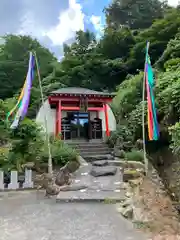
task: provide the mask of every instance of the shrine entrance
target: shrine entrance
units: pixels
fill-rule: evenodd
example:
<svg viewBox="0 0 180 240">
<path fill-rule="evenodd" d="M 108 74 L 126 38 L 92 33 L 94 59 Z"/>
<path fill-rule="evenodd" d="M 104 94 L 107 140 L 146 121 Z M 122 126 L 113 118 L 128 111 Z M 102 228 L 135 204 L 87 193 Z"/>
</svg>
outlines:
<svg viewBox="0 0 180 240">
<path fill-rule="evenodd" d="M 83 112 L 67 112 L 67 115 L 70 120 L 71 140 L 72 139 L 89 139 L 89 113 Z"/>
<path fill-rule="evenodd" d="M 70 88 L 60 89 L 51 93 L 48 97 L 48 101 L 51 109 L 55 109 L 55 128 L 54 126 L 56 136 L 61 136 L 62 140 L 85 139 L 101 139 L 110 136 L 110 132 L 109 119 L 108 111 L 111 112 L 108 107 L 108 104 L 111 102 L 114 95 L 112 94 L 100 92 L 95 91 L 81 88 L 75 88 Z M 112 122 L 112 114 L 110 119 Z"/>
<path fill-rule="evenodd" d="M 88 140 L 93 139 L 101 139 L 102 137 L 102 123 L 101 119 L 97 118 L 91 119 L 91 112 L 77 112 L 73 111 L 75 112 L 66 112 L 66 117 L 62 118 L 61 126 L 62 128 L 62 132 L 61 130 L 62 135 L 62 139 L 67 140 L 74 139 L 84 139 Z"/>
</svg>

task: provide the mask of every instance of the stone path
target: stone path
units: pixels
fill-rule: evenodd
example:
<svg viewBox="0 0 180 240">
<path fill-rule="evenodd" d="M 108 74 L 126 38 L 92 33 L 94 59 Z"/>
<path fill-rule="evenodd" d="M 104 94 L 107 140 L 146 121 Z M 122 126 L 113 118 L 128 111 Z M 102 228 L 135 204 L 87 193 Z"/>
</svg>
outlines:
<svg viewBox="0 0 180 240">
<path fill-rule="evenodd" d="M 3 240 L 55 240 L 59 239 L 64 240 L 139 240 L 146 240 L 147 238 L 133 228 L 132 225 L 120 216 L 115 209 L 114 205 L 110 204 L 91 203 L 70 203 L 56 204 L 55 199 L 44 199 L 44 193 L 40 192 L 27 191 L 25 192 L 15 192 L 0 194 L 0 239 Z"/>
<path fill-rule="evenodd" d="M 124 200 L 125 196 L 125 192 L 123 188 L 122 178 L 122 174 L 119 168 L 111 166 L 107 166 L 106 162 L 104 162 L 104 166 L 93 166 L 89 163 L 87 163 L 81 158 L 81 166 L 79 170 L 73 175 L 73 180 L 72 184 L 68 187 L 61 191 L 57 197 L 57 202 L 68 201 L 97 201 L 112 200 L 116 202 Z M 93 177 L 99 175 L 105 174 L 106 173 L 116 174 L 114 175 Z M 90 175 L 93 174 L 94 176 Z"/>
</svg>

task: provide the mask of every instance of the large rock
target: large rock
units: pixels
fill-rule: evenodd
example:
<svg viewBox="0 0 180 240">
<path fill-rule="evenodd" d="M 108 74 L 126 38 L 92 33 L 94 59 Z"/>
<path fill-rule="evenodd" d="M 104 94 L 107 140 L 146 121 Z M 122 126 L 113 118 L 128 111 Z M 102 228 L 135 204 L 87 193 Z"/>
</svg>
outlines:
<svg viewBox="0 0 180 240">
<path fill-rule="evenodd" d="M 92 165 L 95 166 L 100 166 L 98 167 L 107 166 L 108 165 L 108 161 L 104 160 L 100 160 L 102 161 L 96 161 L 92 162 Z"/>
<path fill-rule="evenodd" d="M 34 184 L 39 188 L 43 188 L 45 189 L 49 186 L 47 185 L 52 185 L 54 182 L 53 176 L 51 174 L 47 173 L 42 173 L 44 174 L 36 175 L 34 179 Z"/>
<path fill-rule="evenodd" d="M 122 206 L 118 208 L 118 212 L 121 213 L 122 216 L 128 219 L 133 219 L 133 207 L 130 205 L 126 206 L 128 207 L 124 207 Z"/>
<path fill-rule="evenodd" d="M 91 175 L 95 177 L 104 176 L 111 176 L 116 174 L 117 170 L 117 168 L 113 166 L 106 166 L 102 167 L 92 167 L 92 169 L 90 173 Z"/>
<path fill-rule="evenodd" d="M 122 167 L 124 169 L 128 168 L 129 169 L 143 169 L 144 171 L 145 167 L 144 164 L 142 162 L 134 161 L 117 160 L 116 160 L 110 160 L 108 161 L 109 165 L 118 166 Z"/>
<path fill-rule="evenodd" d="M 57 195 L 60 191 L 60 187 L 55 184 L 54 181 L 53 177 L 52 175 L 47 173 L 42 173 L 44 174 L 39 175 L 38 174 L 34 180 L 36 185 L 37 184 L 38 189 L 42 188 L 46 190 L 46 192 L 45 196 L 50 196 Z"/>
<path fill-rule="evenodd" d="M 71 176 L 70 172 L 68 168 L 68 165 L 63 166 L 65 167 L 60 168 L 60 169 L 57 175 L 55 180 L 55 184 L 59 186 L 68 185 L 71 183 Z"/>
<path fill-rule="evenodd" d="M 124 170 L 123 175 L 123 180 L 124 182 L 128 182 L 130 180 L 136 179 L 141 177 L 142 176 L 141 172 L 138 171 L 133 169 L 126 169 L 128 170 Z"/>
<path fill-rule="evenodd" d="M 58 195 L 60 191 L 60 187 L 55 184 L 51 183 L 53 184 L 50 184 L 47 186 L 45 190 L 46 190 L 46 192 L 45 196 L 51 196 Z"/>
<path fill-rule="evenodd" d="M 70 174 L 71 173 L 72 173 L 76 171 L 80 166 L 80 164 L 78 160 L 74 161 L 76 160 L 72 161 L 69 161 L 66 166 Z"/>
</svg>

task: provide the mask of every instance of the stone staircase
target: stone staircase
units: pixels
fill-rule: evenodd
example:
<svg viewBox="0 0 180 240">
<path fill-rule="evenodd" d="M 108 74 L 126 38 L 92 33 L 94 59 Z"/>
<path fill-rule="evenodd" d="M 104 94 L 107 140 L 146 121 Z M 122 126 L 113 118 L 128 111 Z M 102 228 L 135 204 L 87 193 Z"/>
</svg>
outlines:
<svg viewBox="0 0 180 240">
<path fill-rule="evenodd" d="M 72 174 L 72 181 L 70 185 L 62 187 L 61 190 L 56 199 L 56 202 L 97 202 L 109 202 L 113 203 L 120 202 L 125 200 L 125 189 L 123 181 L 123 177 L 121 169 L 119 167 L 109 164 L 108 160 L 104 160 L 95 161 L 87 163 L 81 156 L 79 159 L 80 163 L 80 167 L 77 171 Z"/>
<path fill-rule="evenodd" d="M 66 143 L 73 148 L 76 148 L 79 152 L 79 157 L 80 167 L 77 171 L 72 174 L 72 180 L 71 184 L 62 188 L 60 192 L 57 197 L 56 202 L 80 202 L 78 201 L 103 202 L 110 201 L 111 203 L 122 202 L 125 198 L 125 190 L 123 180 L 123 175 L 122 170 L 119 166 L 115 164 L 114 158 L 111 154 L 112 151 L 104 142 L 95 140 L 87 142 L 83 141 L 67 141 Z"/>
<path fill-rule="evenodd" d="M 66 141 L 67 144 L 73 148 L 77 149 L 77 150 L 82 157 L 87 161 L 90 162 L 94 160 L 92 159 L 96 160 L 100 158 L 100 159 L 104 160 L 108 158 L 109 159 L 111 159 L 111 155 L 112 149 L 109 148 L 106 143 L 105 143 L 101 140 L 94 140 L 87 142 L 89 141 L 79 141 L 76 140 L 72 141 Z"/>
</svg>

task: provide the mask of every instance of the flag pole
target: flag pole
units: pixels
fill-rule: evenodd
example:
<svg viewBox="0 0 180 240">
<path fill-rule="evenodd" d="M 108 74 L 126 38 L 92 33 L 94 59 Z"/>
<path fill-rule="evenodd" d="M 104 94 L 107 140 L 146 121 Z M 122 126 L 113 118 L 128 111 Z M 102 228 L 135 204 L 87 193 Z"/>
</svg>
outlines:
<svg viewBox="0 0 180 240">
<path fill-rule="evenodd" d="M 39 84 L 41 95 L 42 105 L 44 114 L 44 118 L 46 134 L 46 138 L 48 150 L 48 156 L 49 154 L 48 161 L 48 172 L 49 174 L 53 174 L 52 163 L 52 159 L 50 143 L 50 137 L 48 131 L 47 114 L 46 116 L 45 103 L 43 93 L 41 77 L 40 73 L 38 60 L 37 57 L 36 52 L 33 52 L 34 54 L 36 66 L 38 77 Z"/>
<path fill-rule="evenodd" d="M 142 95 L 142 129 L 143 145 L 143 153 L 144 159 L 145 169 L 145 173 L 147 177 L 148 171 L 148 161 L 146 152 L 145 135 L 145 123 L 144 119 L 145 115 L 145 93 L 146 77 L 146 63 L 148 54 L 149 46 L 149 42 L 147 42 L 146 51 L 145 61 L 144 68 L 143 84 Z"/>
</svg>

